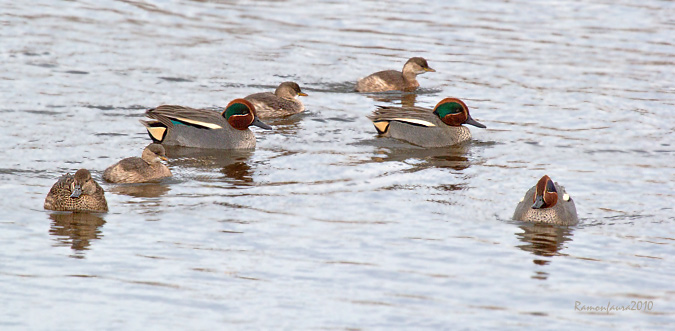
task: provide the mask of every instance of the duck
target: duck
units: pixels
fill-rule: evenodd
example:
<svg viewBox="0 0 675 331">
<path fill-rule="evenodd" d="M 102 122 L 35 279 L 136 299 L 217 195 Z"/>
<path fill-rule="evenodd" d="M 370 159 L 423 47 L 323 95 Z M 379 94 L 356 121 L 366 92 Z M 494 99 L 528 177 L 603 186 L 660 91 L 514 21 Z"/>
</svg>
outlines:
<svg viewBox="0 0 675 331">
<path fill-rule="evenodd" d="M 175 105 L 164 105 L 147 110 L 145 115 L 153 120 L 141 120 L 153 142 L 169 146 L 178 146 L 211 149 L 254 149 L 256 144 L 255 134 L 248 128 L 252 125 L 268 130 L 273 128 L 259 120 L 254 106 L 247 100 L 239 98 L 231 101 L 222 112 L 205 109 L 198 109 Z"/>
<path fill-rule="evenodd" d="M 256 110 L 257 114 L 260 118 L 283 117 L 303 112 L 305 108 L 303 104 L 298 98 L 298 96 L 308 96 L 306 93 L 302 92 L 300 86 L 294 82 L 288 81 L 280 84 L 277 88 L 274 93 L 266 92 L 257 93 L 249 95 L 244 98 L 253 104 Z"/>
<path fill-rule="evenodd" d="M 44 208 L 48 210 L 60 211 L 83 212 L 107 212 L 108 208 L 103 189 L 92 179 L 91 174 L 88 169 L 78 169 L 73 176 L 68 173 L 60 177 L 50 190 L 45 200 Z"/>
<path fill-rule="evenodd" d="M 170 169 L 160 161 L 162 160 L 167 161 L 165 149 L 161 144 L 151 143 L 144 148 L 141 157 L 132 157 L 126 158 L 107 168 L 103 174 L 103 179 L 112 183 L 141 183 L 148 182 L 172 176 Z"/>
<path fill-rule="evenodd" d="M 429 67 L 427 60 L 421 57 L 411 57 L 404 65 L 402 71 L 390 70 L 380 71 L 358 80 L 355 90 L 358 92 L 381 92 L 397 90 L 408 92 L 416 90 L 419 86 L 416 76 L 427 72 L 435 72 L 435 70 Z"/>
<path fill-rule="evenodd" d="M 478 122 L 471 117 L 467 105 L 458 98 L 449 97 L 442 100 L 432 109 L 412 106 L 401 107 L 381 106 L 368 117 L 373 123 L 380 136 L 396 138 L 421 147 L 441 147 L 455 145 L 468 140 L 472 137 L 469 129 L 461 124 L 467 124 L 486 129 L 486 126 Z"/>
<path fill-rule="evenodd" d="M 517 206 L 512 219 L 519 221 L 538 223 L 543 223 L 566 226 L 569 225 L 575 225 L 579 222 L 574 202 L 563 186 L 553 181 L 547 174 L 539 179 L 536 185 L 528 190 Z"/>
</svg>

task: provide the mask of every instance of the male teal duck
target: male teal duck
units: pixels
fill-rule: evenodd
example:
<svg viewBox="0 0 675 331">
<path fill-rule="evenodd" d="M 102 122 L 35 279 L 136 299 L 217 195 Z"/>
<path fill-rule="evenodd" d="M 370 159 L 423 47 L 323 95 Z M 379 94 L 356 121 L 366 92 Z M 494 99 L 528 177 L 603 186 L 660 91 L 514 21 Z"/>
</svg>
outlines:
<svg viewBox="0 0 675 331">
<path fill-rule="evenodd" d="M 513 216 L 514 220 L 529 222 L 554 224 L 559 225 L 574 225 L 578 223 L 578 218 L 574 202 L 570 196 L 566 192 L 564 187 L 552 181 L 549 176 L 544 175 L 535 186 L 529 189 L 518 205 Z"/>
<path fill-rule="evenodd" d="M 413 57 L 408 60 L 403 67 L 403 71 L 387 70 L 374 73 L 366 77 L 359 79 L 356 85 L 356 92 L 380 92 L 396 90 L 404 91 L 408 92 L 413 91 L 420 86 L 415 76 L 428 72 L 435 72 L 435 70 L 429 67 L 427 61 L 421 57 Z"/>
<path fill-rule="evenodd" d="M 260 118 L 281 117 L 287 116 L 302 112 L 305 108 L 303 104 L 298 98 L 298 96 L 307 96 L 307 94 L 302 92 L 298 84 L 294 82 L 282 82 L 277 88 L 274 93 L 268 92 L 257 93 L 246 96 L 245 99 L 252 103 L 255 108 L 257 114 Z"/>
<path fill-rule="evenodd" d="M 103 179 L 109 182 L 116 183 L 140 183 L 154 181 L 163 178 L 173 176 L 168 167 L 161 162 L 161 160 L 167 160 L 164 146 L 154 143 L 150 143 L 143 151 L 141 157 L 132 157 L 126 158 L 107 168 L 104 172 Z"/>
<path fill-rule="evenodd" d="M 249 101 L 242 99 L 235 99 L 230 102 L 222 113 L 204 109 L 196 109 L 182 106 L 170 105 L 163 105 L 146 111 L 146 116 L 155 119 L 150 121 L 141 120 L 153 142 L 171 146 L 178 146 L 216 149 L 240 149 L 255 148 L 256 140 L 254 134 L 249 130 L 249 126 L 254 125 L 266 129 L 273 129 L 258 119 L 255 108 Z"/>
<path fill-rule="evenodd" d="M 469 140 L 471 136 L 470 130 L 461 124 L 469 124 L 481 128 L 486 128 L 486 126 L 476 121 L 470 116 L 468 108 L 464 102 L 456 98 L 445 98 L 437 104 L 434 109 L 418 107 L 397 107 L 381 106 L 368 117 L 373 123 L 378 132 L 382 136 L 396 138 L 423 147 L 441 147 L 453 145 Z"/>
<path fill-rule="evenodd" d="M 45 200 L 44 208 L 49 210 L 62 211 L 85 212 L 108 212 L 108 206 L 104 195 L 104 191 L 92 178 L 90 172 L 86 169 L 79 169 L 74 176 L 68 173 L 62 176 L 51 188 Z"/>
</svg>

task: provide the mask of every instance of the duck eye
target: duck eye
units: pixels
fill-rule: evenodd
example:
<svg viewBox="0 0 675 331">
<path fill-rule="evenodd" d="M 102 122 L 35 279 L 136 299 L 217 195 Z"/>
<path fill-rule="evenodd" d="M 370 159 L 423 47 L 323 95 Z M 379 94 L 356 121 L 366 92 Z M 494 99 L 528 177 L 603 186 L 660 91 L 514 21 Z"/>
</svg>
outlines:
<svg viewBox="0 0 675 331">
<path fill-rule="evenodd" d="M 231 117 L 229 116 L 238 115 L 248 115 L 250 112 L 249 108 L 244 104 L 240 103 L 236 103 L 231 105 L 226 109 L 225 113 L 225 117 L 229 119 Z"/>
<path fill-rule="evenodd" d="M 547 183 L 546 190 L 546 191 L 551 192 L 555 192 L 557 193 L 555 186 L 553 182 L 549 180 Z"/>
<path fill-rule="evenodd" d="M 462 112 L 462 106 L 455 102 L 448 102 L 438 106 L 434 112 L 440 117 L 442 118 L 450 114 L 458 114 Z"/>
</svg>

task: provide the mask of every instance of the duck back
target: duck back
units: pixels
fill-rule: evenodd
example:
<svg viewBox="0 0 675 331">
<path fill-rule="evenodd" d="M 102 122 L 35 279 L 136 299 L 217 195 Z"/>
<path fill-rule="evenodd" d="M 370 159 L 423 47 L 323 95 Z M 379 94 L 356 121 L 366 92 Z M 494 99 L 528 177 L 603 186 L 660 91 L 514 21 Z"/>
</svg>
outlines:
<svg viewBox="0 0 675 331">
<path fill-rule="evenodd" d="M 167 166 L 159 162 L 153 164 L 149 164 L 140 157 L 130 157 L 124 159 L 112 166 L 106 169 L 103 175 L 103 179 L 109 182 L 116 183 L 139 183 L 152 181 L 171 176 L 173 176 Z"/>
<path fill-rule="evenodd" d="M 269 92 L 263 92 L 250 95 L 244 98 L 252 103 L 256 110 L 257 115 L 261 118 L 281 117 L 295 114 L 304 111 L 304 105 L 298 99 L 285 99 L 277 96 L 273 93 Z"/>
<path fill-rule="evenodd" d="M 414 91 L 419 85 L 416 79 L 406 80 L 403 75 L 402 72 L 394 70 L 387 70 L 383 71 L 377 72 L 361 79 L 357 82 L 356 91 L 361 92 L 379 92 L 399 90 L 404 91 Z"/>
</svg>

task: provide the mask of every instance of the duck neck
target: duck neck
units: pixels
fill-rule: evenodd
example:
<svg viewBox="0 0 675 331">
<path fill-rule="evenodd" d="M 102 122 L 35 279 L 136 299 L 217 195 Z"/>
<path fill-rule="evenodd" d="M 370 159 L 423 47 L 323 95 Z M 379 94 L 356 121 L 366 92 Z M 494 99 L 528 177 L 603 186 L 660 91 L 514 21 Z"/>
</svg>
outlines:
<svg viewBox="0 0 675 331">
<path fill-rule="evenodd" d="M 149 165 L 152 165 L 158 162 L 157 157 L 155 154 L 146 150 L 143 151 L 141 159 Z"/>
<path fill-rule="evenodd" d="M 417 74 L 416 74 L 412 68 L 406 66 L 406 67 L 403 68 L 402 75 L 406 85 L 406 91 L 411 90 L 413 90 L 420 86 L 416 79 Z"/>
<path fill-rule="evenodd" d="M 278 97 L 284 99 L 293 101 L 297 95 L 294 90 L 291 90 L 285 87 L 278 87 L 274 94 Z"/>
</svg>

